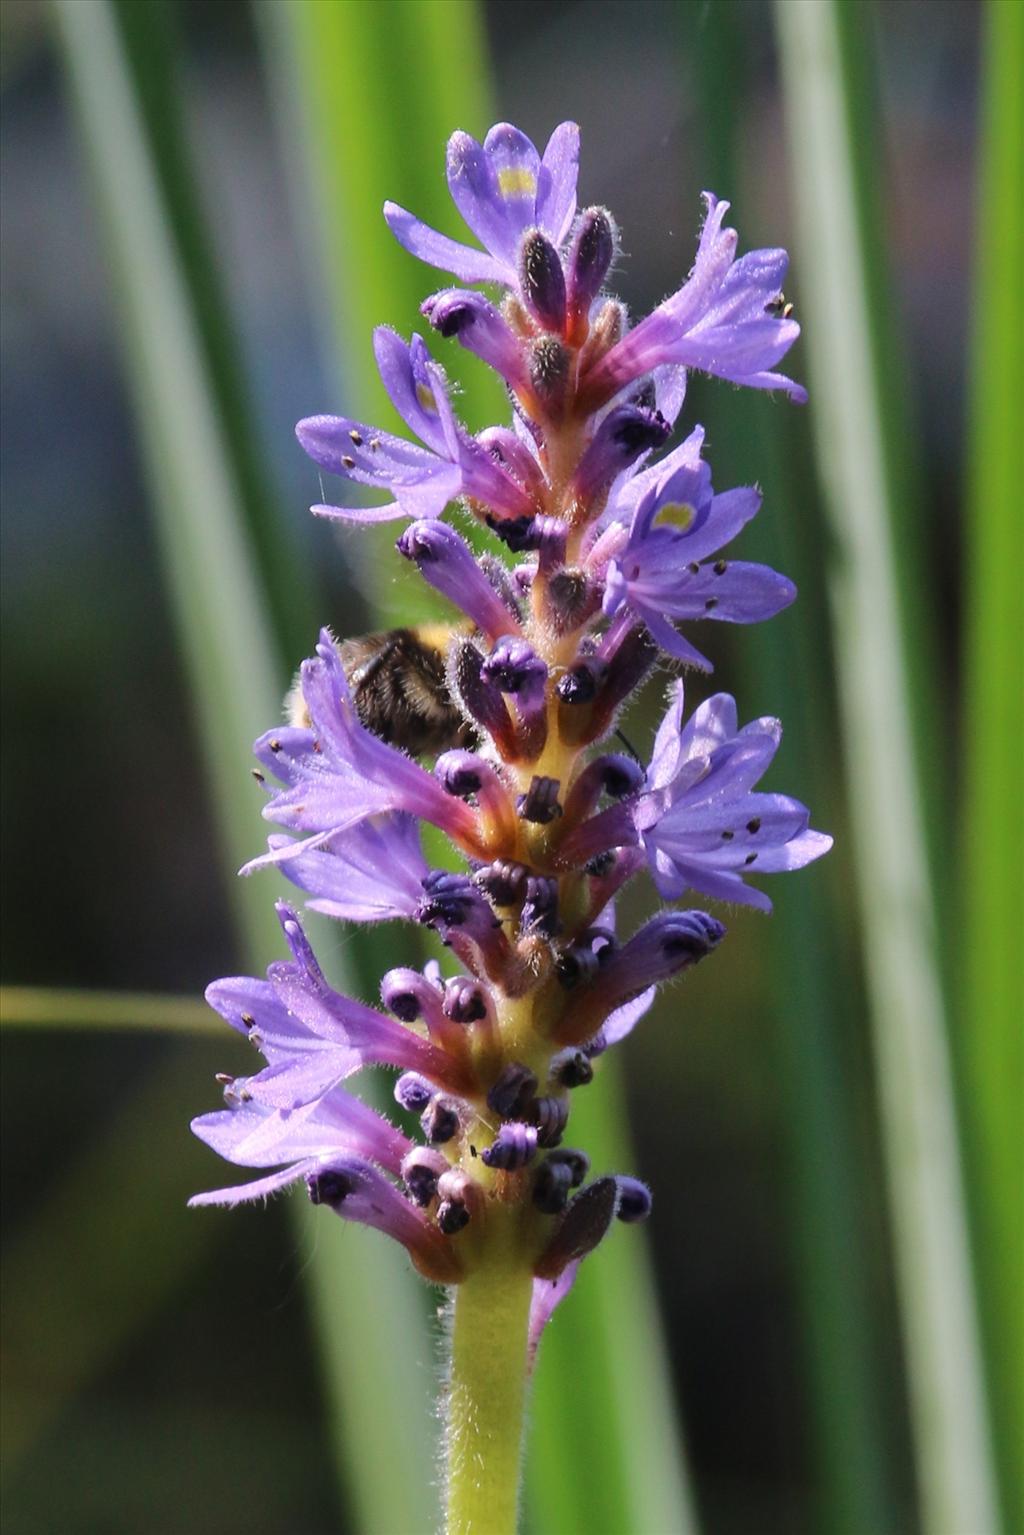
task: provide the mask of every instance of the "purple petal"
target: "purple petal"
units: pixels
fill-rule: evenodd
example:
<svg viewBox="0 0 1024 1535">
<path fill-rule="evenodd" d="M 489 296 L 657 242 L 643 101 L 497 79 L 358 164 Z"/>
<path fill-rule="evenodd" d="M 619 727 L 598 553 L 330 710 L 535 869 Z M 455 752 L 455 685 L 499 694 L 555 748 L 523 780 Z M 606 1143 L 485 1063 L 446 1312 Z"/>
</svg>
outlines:
<svg viewBox="0 0 1024 1535">
<path fill-rule="evenodd" d="M 554 1280 L 536 1278 L 533 1283 L 528 1329 L 528 1369 L 532 1370 L 542 1334 L 556 1308 L 573 1288 L 582 1259 L 576 1259 L 568 1264 Z"/>
<path fill-rule="evenodd" d="M 556 127 L 549 140 L 542 157 L 535 208 L 536 223 L 557 247 L 567 236 L 575 214 L 580 140 L 580 129 L 574 122 L 566 121 Z"/>
<path fill-rule="evenodd" d="M 399 243 L 414 256 L 431 266 L 450 273 L 465 282 L 492 282 L 508 286 L 514 283 L 515 275 L 512 267 L 479 250 L 451 239 L 431 228 L 393 202 L 386 202 L 383 209 L 386 222 Z"/>
<path fill-rule="evenodd" d="M 298 1181 L 315 1163 L 310 1159 L 247 1184 L 228 1187 L 195 1195 L 188 1200 L 188 1207 L 217 1206 L 233 1207 L 239 1204 L 264 1199 Z"/>
</svg>

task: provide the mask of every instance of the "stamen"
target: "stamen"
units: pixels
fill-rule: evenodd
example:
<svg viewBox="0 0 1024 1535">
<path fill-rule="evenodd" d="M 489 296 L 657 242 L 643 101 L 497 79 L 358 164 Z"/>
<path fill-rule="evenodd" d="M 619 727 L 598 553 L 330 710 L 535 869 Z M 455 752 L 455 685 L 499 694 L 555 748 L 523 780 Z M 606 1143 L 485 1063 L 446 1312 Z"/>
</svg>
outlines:
<svg viewBox="0 0 1024 1535">
<path fill-rule="evenodd" d="M 527 1165 L 536 1153 L 539 1136 L 536 1126 L 513 1120 L 502 1125 L 493 1143 L 481 1152 L 481 1159 L 486 1166 L 514 1172 Z"/>
<path fill-rule="evenodd" d="M 562 807 L 558 802 L 559 780 L 541 776 L 534 776 L 529 790 L 516 798 L 516 813 L 523 819 L 536 824 L 548 824 L 562 815 Z"/>
<path fill-rule="evenodd" d="M 532 1099 L 538 1086 L 538 1079 L 529 1067 L 519 1062 L 510 1062 L 505 1066 L 487 1094 L 487 1105 L 503 1119 L 510 1119 L 524 1111 L 524 1105 Z"/>
</svg>

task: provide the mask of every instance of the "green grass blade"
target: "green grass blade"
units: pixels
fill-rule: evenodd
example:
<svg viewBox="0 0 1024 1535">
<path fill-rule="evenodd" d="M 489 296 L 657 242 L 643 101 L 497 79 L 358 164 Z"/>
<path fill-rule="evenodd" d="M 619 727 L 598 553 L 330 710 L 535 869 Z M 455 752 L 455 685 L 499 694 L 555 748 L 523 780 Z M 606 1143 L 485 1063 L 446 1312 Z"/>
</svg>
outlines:
<svg viewBox="0 0 1024 1535">
<path fill-rule="evenodd" d="M 329 293 L 328 311 L 345 379 L 348 408 L 389 425 L 395 418 L 373 374 L 369 337 L 372 326 L 386 321 L 405 333 L 417 327 L 419 302 L 430 289 L 432 274 L 394 243 L 379 211 L 386 197 L 400 202 L 437 227 L 456 235 L 461 231 L 443 177 L 444 143 L 456 126 L 480 136 L 491 120 L 479 9 L 463 0 L 347 0 L 329 6 L 311 0 L 275 1 L 260 8 L 275 94 L 293 150 L 293 176 L 318 227 L 312 268 Z M 550 1331 L 533 1396 L 527 1460 L 528 1509 L 535 1528 L 569 1535 L 578 1530 L 685 1532 L 693 1529 L 683 1449 L 646 1257 L 635 1232 L 597 1256 Z M 438 615 L 422 584 L 400 578 L 387 530 L 377 540 L 360 530 L 345 546 L 365 569 L 377 625 Z M 450 345 L 435 352 L 463 383 L 458 407 L 474 427 L 506 419 L 508 403 L 480 366 Z M 629 1152 L 614 1136 L 623 1111 L 615 1091 L 615 1066 L 606 1063 L 606 1090 L 580 1110 L 582 1133 L 606 1166 L 630 1166 Z M 565 1476 L 571 1465 L 586 1466 L 585 1488 Z M 566 1408 L 586 1401 L 587 1414 Z"/>
<path fill-rule="evenodd" d="M 234 868 L 263 841 L 255 802 L 240 791 L 253 738 L 278 714 L 284 681 L 268 630 L 268 605 L 246 532 L 245 512 L 200 337 L 196 312 L 149 150 L 146 132 L 112 10 L 103 0 L 55 0 L 59 32 L 100 204 L 125 340 L 125 353 L 156 505 L 161 543 L 222 835 L 226 865 Z M 333 1291 L 334 1303 L 318 1305 L 318 1320 L 331 1334 L 323 1352 L 336 1364 L 325 1377 L 337 1395 L 336 1422 L 385 1422 L 405 1451 L 385 1478 L 367 1456 L 337 1451 L 368 1529 L 426 1531 L 432 1521 L 421 1505 L 431 1473 L 428 1447 L 418 1428 L 430 1397 L 418 1359 L 417 1301 L 410 1282 L 400 1288 L 390 1277 L 395 1255 L 381 1244 L 367 1245 L 358 1278 L 390 1301 L 388 1312 L 371 1306 L 355 1320 L 345 1300 L 345 1255 L 336 1263 L 340 1234 L 321 1235 L 319 1222 L 312 1270 L 318 1299 Z M 243 881 L 233 887 L 249 954 L 263 958 L 281 948 L 268 882 Z"/>
<path fill-rule="evenodd" d="M 4 1029 L 119 1030 L 215 1037 L 222 1038 L 222 1028 L 206 1003 L 198 997 L 14 986 L 0 987 L 0 1022 Z"/>
<path fill-rule="evenodd" d="M 1024 252 L 1024 10 L 1017 0 L 990 0 L 985 12 L 976 276 L 974 296 L 970 467 L 967 536 L 964 774 L 965 778 L 963 967 L 957 1052 L 963 1069 L 965 1107 L 996 1440 L 1001 1457 L 1006 1528 L 1024 1528 L 1024 1215 L 1021 1193 L 1020 1109 L 1024 1098 L 1024 1031 L 1021 1026 L 1021 998 L 1024 993 L 1019 924 L 1024 902 L 1024 810 L 1019 769 L 1024 759 L 1024 617 L 1020 581 L 1020 498 L 1024 475 L 1024 300 L 1021 288 Z"/>
<path fill-rule="evenodd" d="M 958 1150 L 933 899 L 928 873 L 921 796 L 915 771 L 910 676 L 894 549 L 894 511 L 876 374 L 878 359 L 869 270 L 868 232 L 858 203 L 848 74 L 839 4 L 826 0 L 809 5 L 777 0 L 776 10 L 800 239 L 802 307 L 806 318 L 816 446 L 837 551 L 832 593 L 844 738 L 883 1127 L 924 1526 L 933 1535 L 991 1531 L 997 1527 Z"/>
</svg>

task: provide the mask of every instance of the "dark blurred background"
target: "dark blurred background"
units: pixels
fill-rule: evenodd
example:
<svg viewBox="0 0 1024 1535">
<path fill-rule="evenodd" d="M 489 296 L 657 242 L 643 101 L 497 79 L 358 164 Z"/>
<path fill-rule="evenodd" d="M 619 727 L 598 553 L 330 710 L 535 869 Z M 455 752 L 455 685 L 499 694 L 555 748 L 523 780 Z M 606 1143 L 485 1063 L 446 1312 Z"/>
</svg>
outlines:
<svg viewBox="0 0 1024 1535">
<path fill-rule="evenodd" d="M 0 107 L 3 131 L 3 981 L 7 984 L 199 995 L 210 977 L 242 968 L 167 601 L 88 186 L 43 3 L 4 0 Z M 186 1115 L 214 1104 L 211 1072 L 231 1063 L 229 1044 L 134 1033 L 8 1031 L 4 1039 L 4 1179 L 8 1282 L 6 1530 L 12 1535 L 209 1531 L 315 1535 L 339 1528 L 303 1286 L 304 1250 L 282 1204 L 223 1217 L 182 1213 L 184 1195 L 219 1175 L 187 1133 Z M 776 930 L 756 913 L 731 918 L 730 961 L 687 981 L 685 1030 L 677 993 L 636 1037 L 625 1060 L 638 1169 L 658 1190 L 651 1234 L 700 1509 L 710 1535 L 813 1535 L 819 1524 L 798 1247 L 788 1202 L 799 1147 L 788 1131 L 786 996 L 766 977 Z M 640 0 L 491 0 L 484 6 L 499 112 L 540 140 L 565 116 L 583 126 L 582 199 L 607 201 L 625 233 L 617 288 L 638 312 L 675 287 L 691 261 L 703 185 L 731 197 L 744 246 L 790 243 L 791 211 L 770 7 L 761 0 L 730 0 L 731 35 L 740 39 L 745 87 L 733 133 L 746 152 L 726 155 L 700 73 L 709 6 Z M 370 623 L 344 542 L 305 515 L 316 484 L 291 435 L 298 416 L 340 405 L 307 282 L 282 145 L 250 6 L 223 0 L 180 0 L 169 9 L 189 135 L 250 386 L 251 424 L 274 476 L 266 490 L 318 583 L 303 608 L 357 631 Z M 971 0 L 890 0 L 862 9 L 882 131 L 876 174 L 897 308 L 894 337 L 920 453 L 932 588 L 942 609 L 941 689 L 956 700 L 960 480 L 979 7 Z M 804 874 L 838 911 L 837 964 L 846 996 L 831 1016 L 861 1167 L 859 1227 L 869 1251 L 871 1333 L 864 1341 L 886 1423 L 887 1477 L 900 1532 L 915 1529 L 906 1415 L 877 1152 L 870 1058 L 854 949 L 840 764 L 814 775 L 785 744 L 772 784 L 805 798 L 839 845 L 829 868 Z M 749 632 L 714 637 L 717 669 L 747 718 L 779 708 Z M 714 413 L 720 385 L 694 382 L 687 418 L 707 420 L 719 486 L 741 479 Z M 778 624 L 812 626 L 828 651 L 824 592 L 808 588 Z M 797 505 L 778 512 L 801 557 L 827 536 Z M 107 1270 L 127 1241 L 139 1282 L 129 1289 Z M 815 699 L 818 731 L 834 728 L 834 699 Z M 645 740 L 653 705 L 634 731 Z"/>
</svg>

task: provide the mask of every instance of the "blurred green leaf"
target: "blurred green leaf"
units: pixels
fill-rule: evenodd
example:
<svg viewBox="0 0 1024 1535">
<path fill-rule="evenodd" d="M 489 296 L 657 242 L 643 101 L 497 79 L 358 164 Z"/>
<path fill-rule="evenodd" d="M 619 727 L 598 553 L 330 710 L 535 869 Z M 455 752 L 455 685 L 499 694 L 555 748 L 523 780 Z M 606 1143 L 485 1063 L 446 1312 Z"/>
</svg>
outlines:
<svg viewBox="0 0 1024 1535">
<path fill-rule="evenodd" d="M 775 9 L 792 158 L 817 455 L 836 547 L 832 586 L 840 697 L 869 991 L 924 1527 L 930 1532 L 990 1531 L 997 1527 L 950 1071 L 933 894 L 927 862 L 924 801 L 913 726 L 914 651 L 927 640 L 908 618 L 907 571 L 898 568 L 886 401 L 877 385 L 882 359 L 877 228 L 866 215 L 853 153 L 869 151 L 872 126 L 857 86 L 865 9 L 824 0 L 810 6 L 779 0 Z M 933 738 L 926 761 L 942 760 L 943 745 Z"/>
<path fill-rule="evenodd" d="M 214 1014 L 201 998 L 196 997 L 118 992 L 112 993 L 40 987 L 7 986 L 0 988 L 0 1021 L 4 1028 L 109 1029 L 222 1036 L 223 1031 Z"/>
<path fill-rule="evenodd" d="M 1024 7 L 1015 0 L 991 0 L 985 9 L 981 78 L 980 196 L 978 200 L 972 358 L 971 455 L 965 544 L 966 582 L 964 883 L 961 918 L 963 935 L 958 1050 L 964 1078 L 964 1098 L 995 1427 L 1003 1477 L 1006 1528 L 1024 1529 L 1024 1201 L 1021 1196 L 1021 1106 L 1024 1101 L 1024 1030 L 1021 1026 L 1022 969 L 1019 916 L 1024 906 L 1024 804 L 1019 773 L 1024 757 L 1024 616 L 1020 572 L 1020 499 L 1024 476 L 1024 294 Z"/>
<path fill-rule="evenodd" d="M 223 842 L 224 866 L 234 868 L 264 841 L 255 801 L 240 791 L 252 740 L 279 711 L 285 681 L 270 630 L 270 610 L 248 530 L 239 481 L 207 363 L 194 298 L 172 223 L 178 204 L 166 202 L 153 159 L 134 78 L 108 0 L 54 0 L 61 41 L 98 196 L 125 341 L 125 358 L 149 472 L 160 540 Z M 350 1453 L 347 1440 L 338 1443 L 338 1456 L 358 1505 L 374 1511 L 366 1526 L 384 1531 L 428 1529 L 431 1517 L 423 1513 L 423 1488 L 430 1483 L 430 1455 L 419 1424 L 429 1409 L 429 1388 L 416 1362 L 417 1300 L 411 1281 L 399 1286 L 392 1281 L 393 1255 L 381 1243 L 366 1247 L 359 1278 L 390 1300 L 388 1311 L 370 1306 L 356 1321 L 346 1304 L 319 1305 L 320 1296 L 343 1292 L 345 1273 L 334 1266 L 338 1244 L 328 1237 L 317 1244 L 311 1263 L 328 1385 L 337 1404 L 334 1421 L 342 1426 L 364 1415 L 387 1424 L 406 1451 L 385 1478 L 367 1457 Z M 232 888 L 249 954 L 264 960 L 281 949 L 268 881 L 237 881 Z"/>
</svg>

